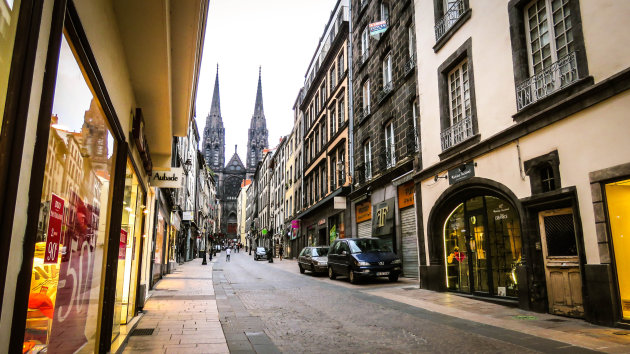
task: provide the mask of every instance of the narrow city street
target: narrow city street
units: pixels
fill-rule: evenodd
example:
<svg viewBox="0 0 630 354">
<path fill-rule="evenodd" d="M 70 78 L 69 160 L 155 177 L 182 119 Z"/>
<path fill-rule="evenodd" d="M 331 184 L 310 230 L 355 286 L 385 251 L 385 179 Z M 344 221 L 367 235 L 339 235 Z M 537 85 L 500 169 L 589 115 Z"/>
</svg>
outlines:
<svg viewBox="0 0 630 354">
<path fill-rule="evenodd" d="M 219 316 L 230 352 L 337 353 L 411 353 L 424 352 L 441 353 L 464 352 L 478 353 L 515 352 L 556 352 L 577 353 L 594 351 L 630 353 L 630 332 L 591 325 L 583 321 L 542 314 L 538 314 L 449 294 L 419 290 L 415 281 L 402 278 L 397 284 L 379 280 L 352 285 L 343 277 L 331 281 L 326 275 L 300 274 L 295 260 L 254 261 L 252 256 L 243 251 L 232 254 L 230 262 L 226 262 L 225 252 L 220 253 L 213 264 L 212 274 Z"/>
</svg>

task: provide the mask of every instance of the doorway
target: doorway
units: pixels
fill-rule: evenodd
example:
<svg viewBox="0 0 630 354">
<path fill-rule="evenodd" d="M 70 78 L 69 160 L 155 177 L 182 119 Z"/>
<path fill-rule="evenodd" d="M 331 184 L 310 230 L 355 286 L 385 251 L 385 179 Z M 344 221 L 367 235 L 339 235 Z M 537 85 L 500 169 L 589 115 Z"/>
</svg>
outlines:
<svg viewBox="0 0 630 354">
<path fill-rule="evenodd" d="M 327 241 L 327 231 L 325 227 L 324 228 L 320 228 L 318 231 L 318 245 L 320 246 L 324 246 L 328 244 Z"/>
<path fill-rule="evenodd" d="M 577 245 L 573 212 L 571 208 L 566 208 L 539 212 L 539 222 L 548 298 L 550 313 L 554 314 L 580 318 L 584 317 L 584 310 L 582 294 L 582 285 L 579 259 Z"/>
</svg>

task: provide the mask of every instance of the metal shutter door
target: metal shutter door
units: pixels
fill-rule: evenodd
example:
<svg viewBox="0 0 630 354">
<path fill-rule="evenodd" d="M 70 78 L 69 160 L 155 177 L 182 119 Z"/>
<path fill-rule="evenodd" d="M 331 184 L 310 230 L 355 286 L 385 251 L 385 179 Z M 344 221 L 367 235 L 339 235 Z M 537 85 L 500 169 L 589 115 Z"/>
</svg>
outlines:
<svg viewBox="0 0 630 354">
<path fill-rule="evenodd" d="M 402 233 L 402 250 L 403 272 L 405 277 L 409 277 L 418 278 L 418 252 L 416 232 L 416 220 L 414 208 L 409 207 L 400 211 L 402 225 L 401 229 Z"/>
<path fill-rule="evenodd" d="M 371 237 L 371 231 L 372 225 L 371 220 L 367 221 L 357 224 L 358 228 L 358 237 L 361 238 Z"/>
</svg>

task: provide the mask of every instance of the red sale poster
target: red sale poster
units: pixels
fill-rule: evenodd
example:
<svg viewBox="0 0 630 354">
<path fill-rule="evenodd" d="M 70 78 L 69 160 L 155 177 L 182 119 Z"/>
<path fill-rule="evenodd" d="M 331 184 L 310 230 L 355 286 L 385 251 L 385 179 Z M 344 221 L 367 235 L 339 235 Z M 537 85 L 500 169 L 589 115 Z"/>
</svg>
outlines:
<svg viewBox="0 0 630 354">
<path fill-rule="evenodd" d="M 126 230 L 122 229 L 121 230 L 118 260 L 124 260 L 126 257 L 126 250 L 127 236 L 128 234 Z"/>
<path fill-rule="evenodd" d="M 50 208 L 48 228 L 45 251 L 44 264 L 55 264 L 58 262 L 59 248 L 62 229 L 64 206 L 64 200 L 56 195 L 52 193 Z"/>
</svg>

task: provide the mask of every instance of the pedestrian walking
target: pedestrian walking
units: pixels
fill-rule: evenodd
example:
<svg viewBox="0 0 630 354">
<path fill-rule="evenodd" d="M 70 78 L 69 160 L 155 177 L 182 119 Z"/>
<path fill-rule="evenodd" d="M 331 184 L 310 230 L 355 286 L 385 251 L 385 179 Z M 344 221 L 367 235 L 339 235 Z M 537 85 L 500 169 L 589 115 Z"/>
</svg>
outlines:
<svg viewBox="0 0 630 354">
<path fill-rule="evenodd" d="M 238 253 L 240 253 L 240 245 L 239 243 L 236 247 L 237 254 Z"/>
<path fill-rule="evenodd" d="M 283 247 L 284 246 L 280 245 L 279 250 L 279 259 L 282 260 L 283 258 L 283 254 L 284 252 Z"/>
<path fill-rule="evenodd" d="M 226 262 L 230 262 L 231 249 L 228 247 L 226 250 Z"/>
</svg>

